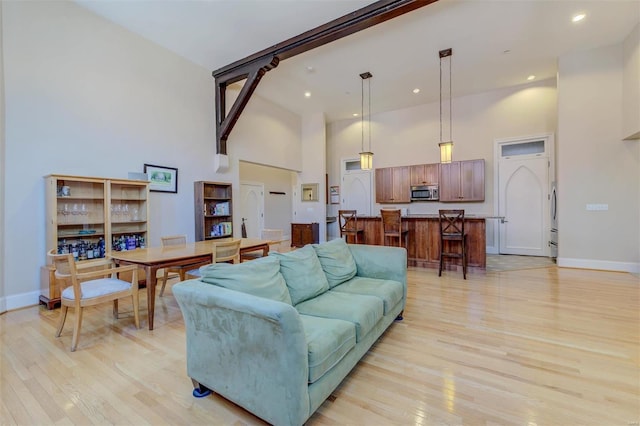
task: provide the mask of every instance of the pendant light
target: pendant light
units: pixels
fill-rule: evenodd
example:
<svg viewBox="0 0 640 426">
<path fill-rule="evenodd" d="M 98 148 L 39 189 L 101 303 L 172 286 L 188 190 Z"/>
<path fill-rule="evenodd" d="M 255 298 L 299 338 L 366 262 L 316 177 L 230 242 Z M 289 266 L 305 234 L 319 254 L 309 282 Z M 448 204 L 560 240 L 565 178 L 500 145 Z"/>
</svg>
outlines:
<svg viewBox="0 0 640 426">
<path fill-rule="evenodd" d="M 452 159 L 452 151 L 453 147 L 452 134 L 452 110 L 451 106 L 452 102 L 451 95 L 451 66 L 452 48 L 439 51 L 440 65 L 440 141 L 439 145 L 440 149 L 440 163 L 451 163 Z M 443 86 L 442 82 L 443 70 L 442 71 L 443 61 L 448 62 L 449 68 L 449 88 L 448 92 L 449 106 L 449 137 L 447 141 L 444 141 L 442 136 L 443 122 L 442 113 L 443 115 Z M 447 57 L 449 61 L 445 61 Z"/>
<path fill-rule="evenodd" d="M 361 125 L 362 137 L 361 141 L 360 164 L 362 170 L 368 170 L 372 169 L 373 157 L 373 152 L 371 152 L 371 81 L 372 75 L 369 71 L 364 73 L 360 74 L 362 91 L 361 110 Z M 364 147 L 365 137 L 365 121 L 364 106 L 365 102 L 364 85 L 366 79 L 368 83 L 368 108 L 367 115 L 368 151 L 365 151 Z"/>
</svg>

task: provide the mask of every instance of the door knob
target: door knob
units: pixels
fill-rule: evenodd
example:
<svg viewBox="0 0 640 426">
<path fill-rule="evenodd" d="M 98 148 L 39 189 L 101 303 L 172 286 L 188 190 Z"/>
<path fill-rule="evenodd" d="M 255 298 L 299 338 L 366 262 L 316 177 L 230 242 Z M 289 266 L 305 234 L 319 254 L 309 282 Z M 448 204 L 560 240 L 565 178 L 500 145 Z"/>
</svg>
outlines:
<svg viewBox="0 0 640 426">
<path fill-rule="evenodd" d="M 502 224 L 506 223 L 509 221 L 504 218 L 502 218 L 500 219 Z"/>
</svg>

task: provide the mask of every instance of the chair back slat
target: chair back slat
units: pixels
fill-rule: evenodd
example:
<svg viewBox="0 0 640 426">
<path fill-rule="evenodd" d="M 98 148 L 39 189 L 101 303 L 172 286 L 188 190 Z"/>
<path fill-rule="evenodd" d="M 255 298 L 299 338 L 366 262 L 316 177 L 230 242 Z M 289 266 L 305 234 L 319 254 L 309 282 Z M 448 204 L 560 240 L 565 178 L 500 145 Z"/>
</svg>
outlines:
<svg viewBox="0 0 640 426">
<path fill-rule="evenodd" d="M 401 221 L 401 213 L 400 209 L 380 209 L 382 222 L 383 234 L 393 233 L 397 233 L 401 232 L 402 228 Z"/>
<path fill-rule="evenodd" d="M 214 244 L 214 249 L 212 254 L 213 260 L 212 258 L 213 263 L 233 261 L 233 263 L 240 263 L 240 249 L 241 239 L 234 239 L 236 240 L 223 241 L 219 241 Z"/>
<path fill-rule="evenodd" d="M 59 288 L 60 293 L 69 286 L 74 286 L 74 296 L 76 300 L 80 300 L 82 297 L 82 293 L 80 284 L 76 277 L 77 271 L 75 261 L 72 253 L 64 254 L 57 254 L 57 250 L 53 249 L 48 252 L 48 256 L 52 261 L 55 268 L 55 272 L 56 284 Z"/>
<path fill-rule="evenodd" d="M 357 210 L 339 210 L 338 214 L 340 230 L 343 232 L 352 232 L 358 230 L 357 221 Z"/>
<path fill-rule="evenodd" d="M 161 243 L 162 247 L 171 246 L 182 246 L 186 245 L 186 241 L 187 241 L 186 235 L 172 235 L 174 236 L 169 236 L 161 237 Z"/>
<path fill-rule="evenodd" d="M 464 217 L 465 211 L 458 209 L 450 209 L 448 210 L 439 210 L 439 219 L 440 231 L 441 235 L 446 236 L 460 236 L 464 235 Z"/>
<path fill-rule="evenodd" d="M 283 240 L 283 233 L 284 233 L 283 229 L 263 229 L 261 232 L 261 239 L 269 241 L 269 245 L 270 251 L 278 252 L 281 248 L 281 244 Z"/>
</svg>

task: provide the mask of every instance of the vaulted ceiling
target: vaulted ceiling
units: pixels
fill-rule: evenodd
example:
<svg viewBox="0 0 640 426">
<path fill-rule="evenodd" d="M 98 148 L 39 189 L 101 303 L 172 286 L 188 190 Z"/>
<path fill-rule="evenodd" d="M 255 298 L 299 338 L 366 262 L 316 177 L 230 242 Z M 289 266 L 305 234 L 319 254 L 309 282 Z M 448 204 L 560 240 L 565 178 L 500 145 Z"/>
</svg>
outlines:
<svg viewBox="0 0 640 426">
<path fill-rule="evenodd" d="M 372 113 L 386 111 L 439 100 L 439 49 L 453 48 L 452 67 L 452 92 L 454 97 L 510 86 L 529 84 L 528 76 L 535 75 L 535 81 L 556 78 L 558 57 L 571 52 L 620 43 L 640 20 L 640 2 L 635 0 L 582 1 L 578 0 L 441 0 L 433 4 L 284 61 L 262 79 L 256 93 L 296 113 L 324 111 L 328 121 L 352 118 L 352 114 L 360 111 L 361 72 L 371 71 Z M 212 71 L 367 5 L 371 1 L 353 0 L 237 0 L 109 1 L 75 0 L 78 4 Z M 572 17 L 580 12 L 586 15 L 582 21 L 573 24 Z"/>
</svg>

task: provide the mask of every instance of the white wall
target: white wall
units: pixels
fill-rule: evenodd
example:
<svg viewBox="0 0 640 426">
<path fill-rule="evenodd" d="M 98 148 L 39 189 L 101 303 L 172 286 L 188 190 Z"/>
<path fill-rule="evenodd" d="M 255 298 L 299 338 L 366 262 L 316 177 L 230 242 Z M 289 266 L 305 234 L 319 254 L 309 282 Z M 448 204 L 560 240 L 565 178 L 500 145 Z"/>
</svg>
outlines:
<svg viewBox="0 0 640 426">
<path fill-rule="evenodd" d="M 632 137 L 636 139 L 640 139 L 640 23 L 636 26 L 623 42 L 623 96 L 622 115 L 623 119 L 622 138 Z"/>
<path fill-rule="evenodd" d="M 301 134 L 302 130 L 301 117 L 285 109 L 254 94 L 250 100 L 231 133 L 228 142 L 228 150 L 230 155 L 238 161 L 252 162 L 290 170 L 301 171 L 303 166 L 302 157 Z M 276 67 L 272 72 L 278 72 Z M 258 87 L 256 93 L 260 92 Z"/>
<path fill-rule="evenodd" d="M 244 162 L 240 162 L 240 169 L 239 178 L 241 182 L 263 183 L 265 192 L 264 197 L 265 202 L 264 211 L 264 227 L 268 229 L 282 229 L 284 236 L 288 239 L 290 236 L 290 225 L 292 221 L 292 192 L 291 183 L 297 174 L 289 170 L 282 169 Z M 270 194 L 270 192 L 282 192 L 285 194 Z"/>
<path fill-rule="evenodd" d="M 485 159 L 485 203 L 455 203 L 456 208 L 463 208 L 470 214 L 493 214 L 494 198 L 494 159 L 493 152 L 495 139 L 524 136 L 535 134 L 552 133 L 556 132 L 556 89 L 554 79 L 512 88 L 504 89 L 453 99 L 452 107 L 453 113 L 452 122 L 454 146 L 453 160 Z M 439 162 L 439 102 L 372 115 L 372 150 L 374 154 L 374 168 Z M 339 185 L 341 158 L 356 158 L 361 149 L 360 121 L 355 119 L 335 122 L 328 125 L 327 130 L 329 185 Z M 437 213 L 438 209 L 451 204 L 424 202 L 406 204 L 410 214 L 420 214 Z M 374 203 L 371 211 L 377 214 L 382 206 Z M 372 199 L 375 203 L 375 187 Z"/>
<path fill-rule="evenodd" d="M 326 201 L 325 197 L 326 185 L 326 125 L 323 113 L 306 114 L 302 119 L 302 172 L 298 173 L 293 203 L 294 207 L 294 223 L 304 223 L 319 222 L 319 242 L 326 241 Z M 318 183 L 319 193 L 318 202 L 301 201 L 300 186 L 309 183 Z"/>
<path fill-rule="evenodd" d="M 5 114 L 4 75 L 3 47 L 2 38 L 0 38 L 0 314 L 6 311 L 5 286 L 6 273 L 4 249 L 5 245 L 4 216 L 4 188 L 6 180 L 5 169 Z M 3 2 L 0 1 L 0 36 L 3 32 L 3 23 L 2 19 L 3 11 Z"/>
<path fill-rule="evenodd" d="M 238 192 L 238 153 L 244 153 L 246 158 L 265 158 L 285 168 L 296 169 L 300 164 L 300 120 L 295 114 L 281 111 L 274 105 L 254 96 L 229 138 L 230 168 L 224 173 L 214 173 L 215 135 L 214 82 L 210 72 L 70 2 L 33 1 L 29 2 L 3 2 L 4 85 L 6 100 L 6 175 L 9 181 L 4 181 L 5 267 L 2 272 L 6 283 L 5 294 L 8 309 L 37 303 L 39 292 L 39 269 L 45 262 L 44 176 L 51 173 L 126 178 L 129 171 L 142 171 L 144 163 L 178 167 L 178 194 L 152 193 L 150 201 L 150 245 L 159 245 L 160 235 L 185 233 L 192 242 L 194 237 L 193 182 L 197 180 L 233 182 L 235 197 Z"/>
<path fill-rule="evenodd" d="M 640 161 L 640 144 L 636 141 L 622 141 L 620 131 L 622 125 L 623 57 L 622 45 L 613 45 L 561 57 L 559 61 L 559 86 L 558 177 L 559 265 L 614 270 L 640 271 L 639 211 Z M 608 211 L 586 211 L 586 204 L 608 204 Z"/>
</svg>

